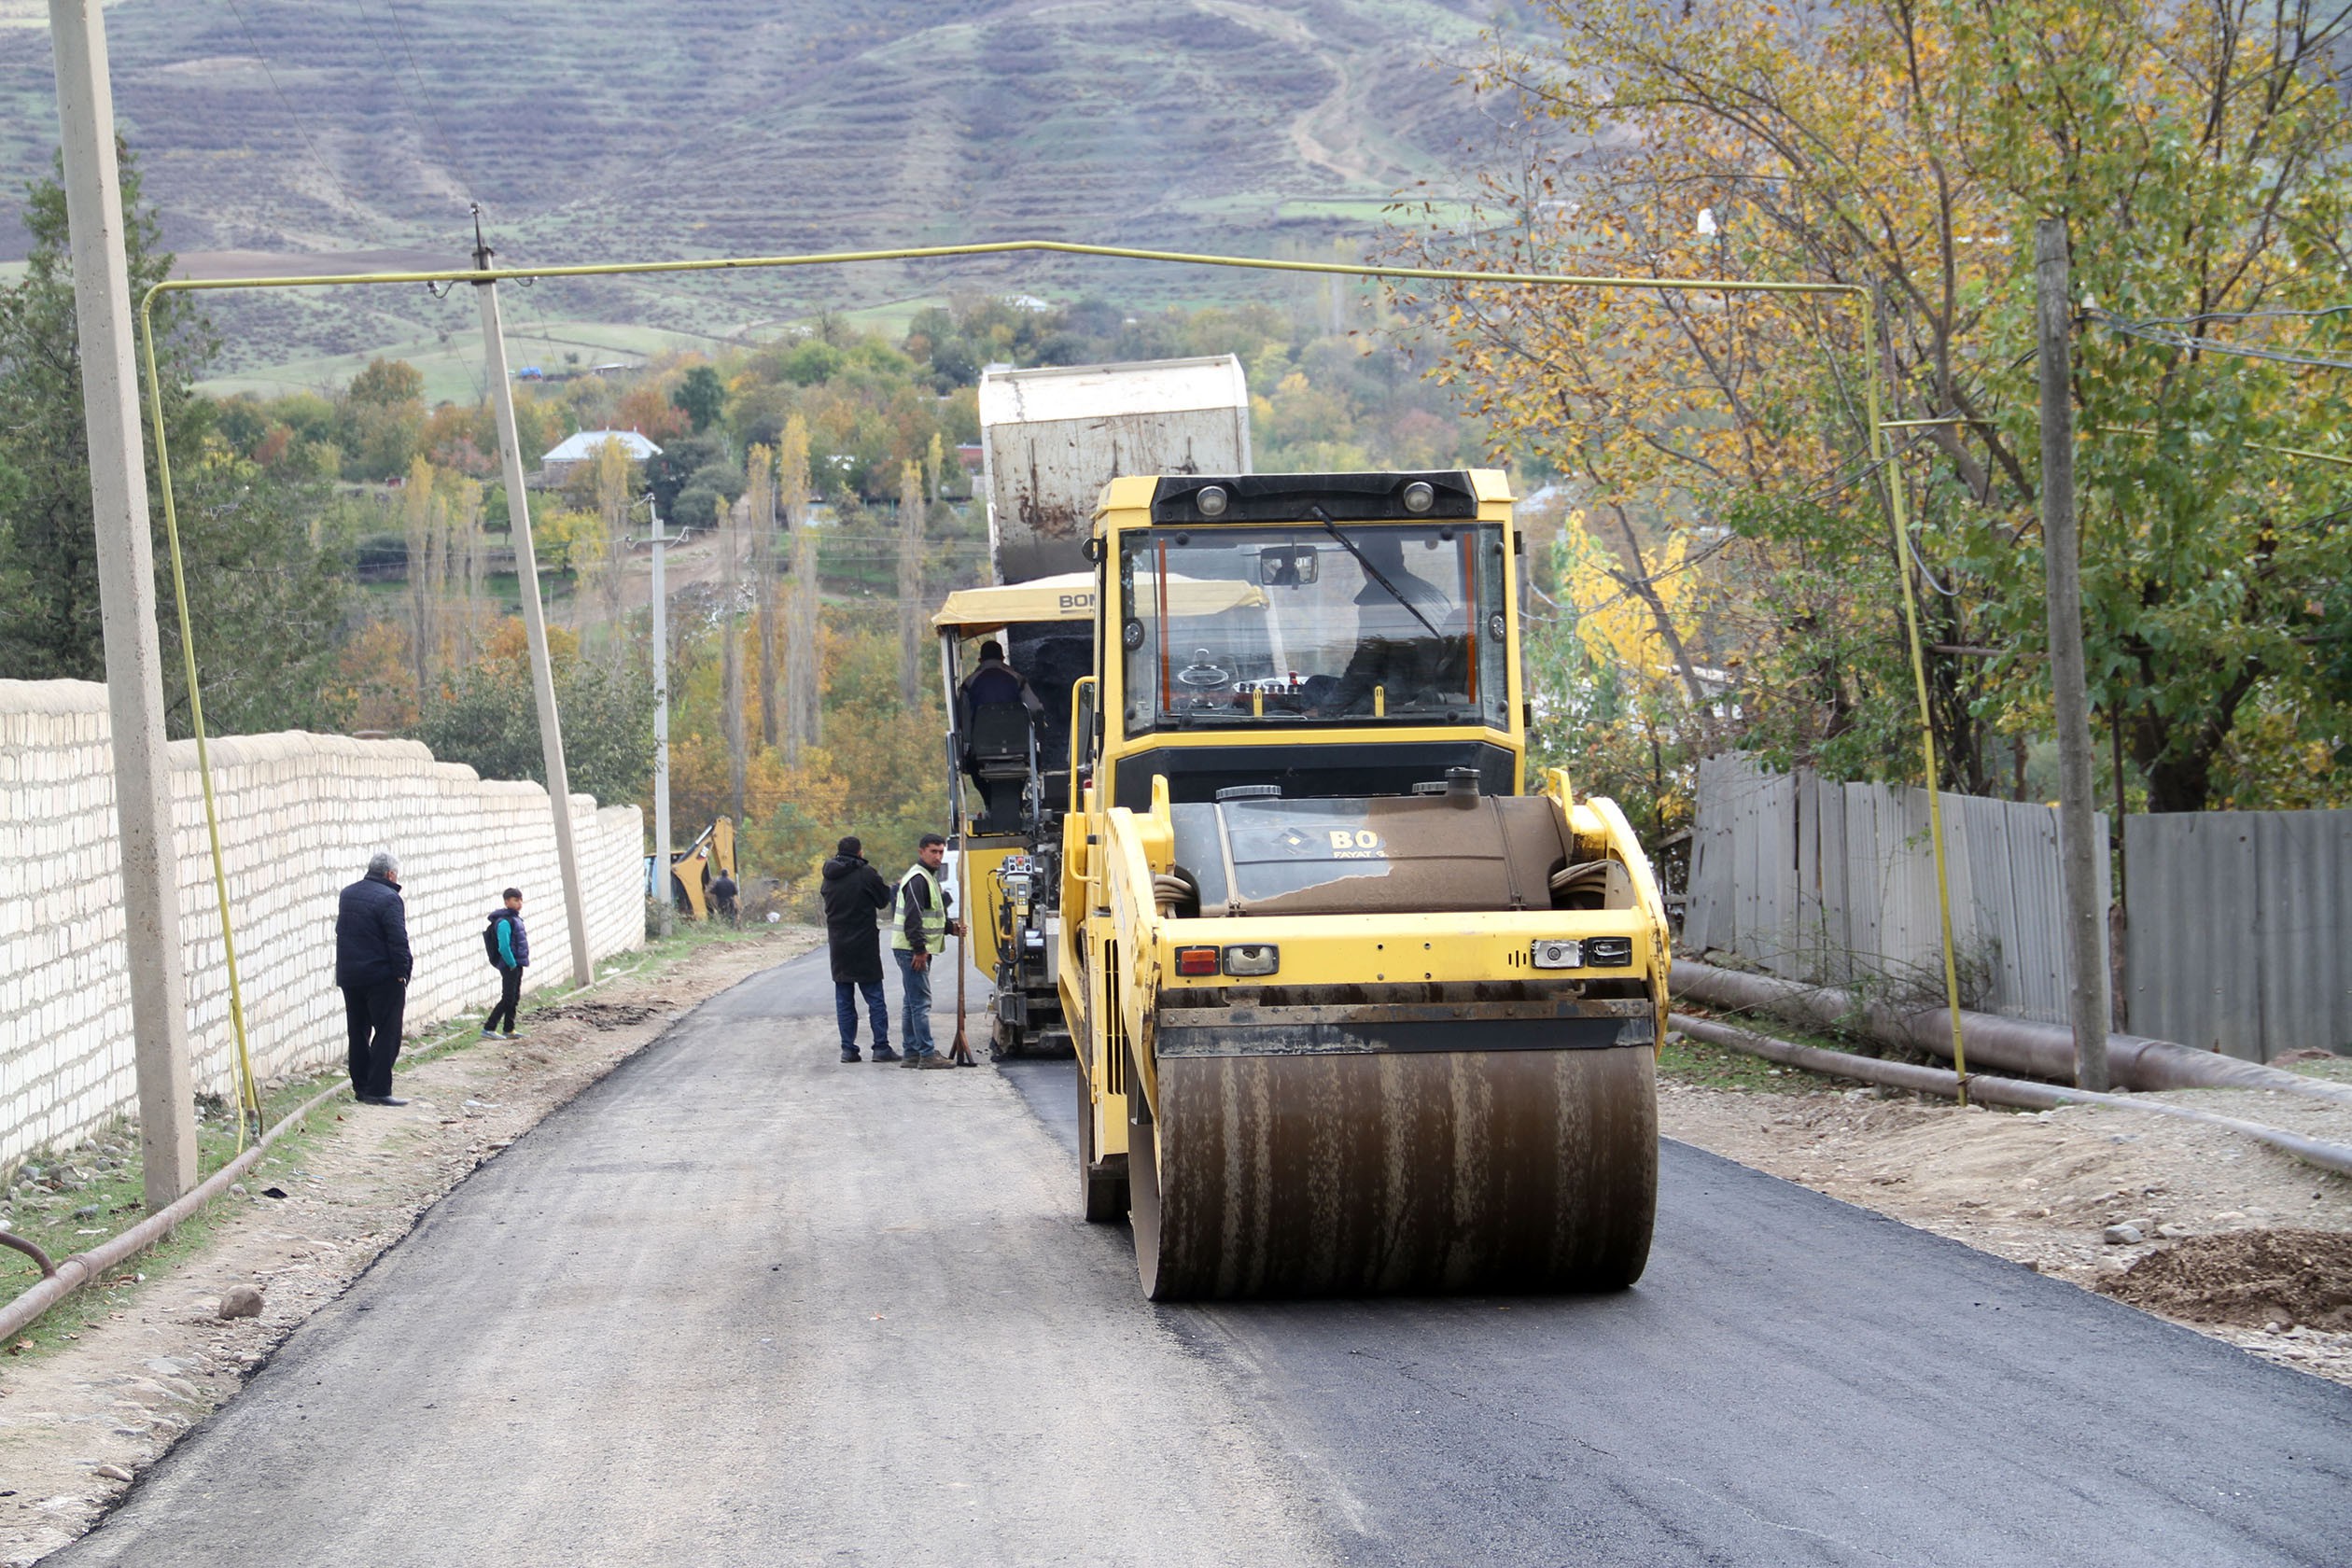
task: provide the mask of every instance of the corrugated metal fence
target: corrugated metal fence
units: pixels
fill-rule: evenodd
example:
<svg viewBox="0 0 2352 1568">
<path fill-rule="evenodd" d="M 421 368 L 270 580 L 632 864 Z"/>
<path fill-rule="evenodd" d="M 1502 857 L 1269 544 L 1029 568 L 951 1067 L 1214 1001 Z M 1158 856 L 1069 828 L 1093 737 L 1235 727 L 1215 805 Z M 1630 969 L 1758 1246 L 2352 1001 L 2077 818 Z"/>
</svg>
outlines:
<svg viewBox="0 0 2352 1568">
<path fill-rule="evenodd" d="M 2292 1048 L 2352 1049 L 2352 811 L 2148 814 L 2126 818 L 2125 1020 L 2133 1032 L 2262 1061 Z M 1691 949 L 1731 951 L 1787 978 L 1839 985 L 1872 983 L 1939 1001 L 1942 962 L 1925 791 L 1767 773 L 1740 756 L 1701 763 L 1683 942 Z M 2057 812 L 2048 807 L 1943 793 L 1956 943 L 1964 971 L 1964 1001 L 1987 1011 L 2065 1024 L 2069 969 L 2063 925 Z M 2109 835 L 2103 814 L 2093 820 L 2103 861 Z"/>
<path fill-rule="evenodd" d="M 2128 1019 L 2134 1031 L 2260 1061 L 2297 1048 L 2352 1049 L 2352 811 L 2165 813 L 2126 817 Z"/>
<path fill-rule="evenodd" d="M 1718 757 L 1701 763 L 1684 938 L 1687 946 L 1736 952 L 1787 978 L 1839 985 L 1867 984 L 1933 1001 L 1942 996 L 1941 942 L 1925 791 L 1822 780 L 1809 770 L 1775 776 L 1739 757 Z M 2057 814 L 2046 807 L 1942 794 L 1956 947 L 1964 969 L 1964 1001 L 1983 1011 L 2064 1023 L 2069 973 L 2063 927 Z M 2104 847 L 2107 832 L 2102 816 L 2093 829 Z"/>
</svg>

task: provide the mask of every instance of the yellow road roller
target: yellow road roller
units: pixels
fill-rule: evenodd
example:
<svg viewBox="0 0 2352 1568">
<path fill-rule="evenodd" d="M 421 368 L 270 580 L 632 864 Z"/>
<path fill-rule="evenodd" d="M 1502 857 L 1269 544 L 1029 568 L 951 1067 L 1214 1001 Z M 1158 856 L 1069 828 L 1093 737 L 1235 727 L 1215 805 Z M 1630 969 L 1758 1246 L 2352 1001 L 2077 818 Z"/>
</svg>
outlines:
<svg viewBox="0 0 2352 1568">
<path fill-rule="evenodd" d="M 1130 1218 L 1143 1292 L 1154 1299 L 1621 1288 L 1639 1278 L 1649 1252 L 1658 1170 L 1654 1055 L 1665 1023 L 1668 932 L 1649 864 L 1613 802 L 1575 796 L 1561 771 L 1528 794 L 1518 605 L 1521 549 L 1503 473 L 1459 471 L 1120 478 L 1103 489 L 1087 551 L 1096 571 L 1094 669 L 1072 686 L 1070 800 L 1061 824 L 1057 983 L 1080 1062 L 1081 1197 L 1089 1220 Z"/>
</svg>

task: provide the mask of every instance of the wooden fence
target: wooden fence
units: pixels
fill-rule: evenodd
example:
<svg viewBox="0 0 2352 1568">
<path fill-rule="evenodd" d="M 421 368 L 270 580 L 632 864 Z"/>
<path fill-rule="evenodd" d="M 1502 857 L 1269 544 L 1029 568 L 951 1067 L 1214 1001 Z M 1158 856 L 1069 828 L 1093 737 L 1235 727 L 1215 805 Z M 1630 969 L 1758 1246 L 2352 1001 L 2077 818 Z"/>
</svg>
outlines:
<svg viewBox="0 0 2352 1568">
<path fill-rule="evenodd" d="M 1824 984 L 1875 987 L 1930 1000 L 1942 995 L 1941 939 L 1925 790 L 1826 781 L 1809 770 L 1773 775 L 1735 755 L 1701 763 L 1684 933 L 1687 947 L 1736 953 L 1784 977 Z M 1942 794 L 1955 942 L 1964 969 L 1964 1001 L 1983 1011 L 2065 1023 L 2069 973 L 2064 932 L 2057 813 L 2050 807 Z M 2107 843 L 2104 816 L 2093 819 L 2098 843 Z"/>
</svg>

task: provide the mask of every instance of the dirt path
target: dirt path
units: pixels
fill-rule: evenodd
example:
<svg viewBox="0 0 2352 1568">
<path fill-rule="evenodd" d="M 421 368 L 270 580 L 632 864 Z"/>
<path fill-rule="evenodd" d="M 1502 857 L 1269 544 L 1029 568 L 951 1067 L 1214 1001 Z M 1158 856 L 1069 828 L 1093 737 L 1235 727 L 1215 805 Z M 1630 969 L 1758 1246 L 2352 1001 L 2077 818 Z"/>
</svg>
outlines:
<svg viewBox="0 0 2352 1568">
<path fill-rule="evenodd" d="M 111 1293 L 105 1319 L 65 1347 L 0 1363 L 0 1563 L 26 1564 L 81 1534 L 137 1472 L 235 1392 L 289 1332 L 342 1291 L 453 1186 L 698 1002 L 819 943 L 820 933 L 791 926 L 763 936 L 706 946 L 665 967 L 525 1015 L 521 1040 L 467 1046 L 399 1071 L 395 1091 L 411 1101 L 405 1108 L 377 1110 L 332 1100 L 313 1115 L 313 1129 L 281 1142 L 242 1184 L 246 1190 L 213 1205 L 211 1232 L 198 1250 L 143 1283 L 138 1262 Z M 259 1317 L 222 1321 L 217 1310 L 223 1293 L 239 1282 L 259 1287 L 264 1304 Z"/>
<path fill-rule="evenodd" d="M 2244 1137 L 2167 1117 L 2095 1106 L 2029 1113 L 1953 1108 L 1741 1059 L 1729 1072 L 1671 1071 L 1660 1080 L 1660 1122 L 1666 1135 L 2086 1287 L 2106 1290 L 2271 1360 L 2352 1385 L 2352 1333 L 2296 1319 L 2342 1320 L 2342 1313 L 2303 1304 L 2309 1291 L 2264 1289 L 2258 1271 L 2275 1267 L 2275 1249 L 2254 1239 L 2307 1231 L 2336 1274 L 2352 1263 L 2352 1181 L 2317 1170 Z M 2271 1093 L 2208 1090 L 2148 1096 L 2352 1144 L 2352 1110 Z M 2146 1258 L 2177 1251 L 2149 1268 L 2172 1276 L 2160 1290 L 2122 1285 L 2124 1272 Z M 2132 1225 L 2141 1241 L 2108 1240 L 2109 1226 Z M 2275 1298 L 2302 1304 L 2301 1313 L 2267 1304 Z"/>
</svg>

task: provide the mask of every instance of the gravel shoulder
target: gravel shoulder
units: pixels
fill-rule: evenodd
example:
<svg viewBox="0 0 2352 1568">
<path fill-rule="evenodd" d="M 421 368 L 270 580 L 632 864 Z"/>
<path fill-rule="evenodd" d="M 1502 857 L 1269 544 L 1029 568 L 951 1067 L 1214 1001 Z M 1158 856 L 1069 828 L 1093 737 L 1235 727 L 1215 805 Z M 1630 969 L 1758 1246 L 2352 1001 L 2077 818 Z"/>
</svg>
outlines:
<svg viewBox="0 0 2352 1568">
<path fill-rule="evenodd" d="M 2165 1293 L 2163 1316 L 2273 1361 L 2352 1386 L 2352 1333 L 2261 1309 L 2261 1281 L 2246 1274 L 2262 1250 L 2206 1239 L 2294 1232 L 2352 1257 L 2352 1181 L 2311 1168 L 2242 1136 L 2175 1118 L 2103 1107 L 2069 1107 L 2037 1113 L 1955 1106 L 1762 1065 L 1673 1071 L 1660 1078 L 1660 1128 L 1665 1135 L 2071 1282 L 2113 1294 L 2127 1269 L 2161 1252 L 2205 1258 L 2208 1290 Z M 2203 1109 L 2352 1145 L 2352 1110 L 2266 1091 L 2199 1090 L 2137 1097 Z M 2144 1238 L 2136 1243 L 2108 1241 L 2108 1227 L 2130 1225 Z M 2224 1311 L 2220 1307 L 2251 1298 L 2250 1309 Z"/>
<path fill-rule="evenodd" d="M 309 1127 L 280 1141 L 233 1194 L 211 1206 L 199 1242 L 176 1257 L 134 1260 L 126 1273 L 77 1297 L 105 1306 L 65 1344 L 0 1360 L 0 1564 L 27 1565 L 88 1531 L 139 1471 L 239 1391 L 290 1333 L 361 1275 L 441 1197 L 533 1126 L 655 1038 L 690 1007 L 821 942 L 821 932 L 788 926 L 708 945 L 525 1013 L 520 1040 L 472 1043 L 399 1068 L 395 1084 L 407 1107 L 378 1110 L 334 1099 L 313 1113 Z M 259 1288 L 263 1304 L 259 1317 L 222 1320 L 217 1305 L 239 1283 Z"/>
</svg>

